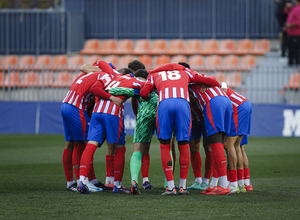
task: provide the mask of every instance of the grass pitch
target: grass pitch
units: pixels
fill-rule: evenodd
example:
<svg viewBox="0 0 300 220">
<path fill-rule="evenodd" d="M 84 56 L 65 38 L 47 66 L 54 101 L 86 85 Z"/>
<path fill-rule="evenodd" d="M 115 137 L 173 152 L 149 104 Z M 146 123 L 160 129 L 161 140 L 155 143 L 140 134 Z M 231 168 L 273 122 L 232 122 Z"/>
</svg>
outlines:
<svg viewBox="0 0 300 220">
<path fill-rule="evenodd" d="M 189 190 L 190 194 L 186 196 L 161 196 L 164 182 L 160 159 L 159 143 L 154 136 L 150 152 L 150 170 L 149 175 L 150 181 L 154 186 L 154 190 L 146 190 L 140 189 L 143 195 L 114 194 L 108 191 L 86 195 L 67 191 L 62 162 L 62 154 L 64 146 L 64 137 L 60 135 L 0 135 L 0 219 L 299 219 L 300 211 L 300 138 L 249 138 L 249 144 L 245 147 L 250 163 L 250 176 L 254 188 L 253 192 L 242 193 L 225 196 L 212 196 L 202 195 L 198 190 Z M 107 147 L 105 145 L 96 151 L 94 163 L 96 175 L 99 181 L 105 182 L 105 155 Z M 130 187 L 130 174 L 129 165 L 130 157 L 133 151 L 132 137 L 127 137 L 127 144 L 126 161 L 123 185 L 128 188 Z M 175 185 L 179 184 L 179 168 L 178 161 L 179 155 L 177 150 L 177 159 L 175 167 Z M 194 181 L 193 173 L 190 165 L 187 183 L 189 187 Z M 204 163 L 204 152 L 201 147 L 201 155 Z M 138 182 L 142 183 L 141 175 Z"/>
</svg>

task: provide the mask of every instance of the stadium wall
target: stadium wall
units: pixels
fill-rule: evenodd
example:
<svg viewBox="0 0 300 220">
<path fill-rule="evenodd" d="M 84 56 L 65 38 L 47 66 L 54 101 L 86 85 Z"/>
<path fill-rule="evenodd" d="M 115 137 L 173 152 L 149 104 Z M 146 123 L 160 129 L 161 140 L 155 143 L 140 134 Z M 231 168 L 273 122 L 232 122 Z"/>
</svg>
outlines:
<svg viewBox="0 0 300 220">
<path fill-rule="evenodd" d="M 60 111 L 61 107 L 61 103 L 57 102 L 0 102 L 0 134 L 63 134 L 63 125 Z M 300 105 L 263 104 L 253 104 L 251 135 L 248 136 L 259 137 L 300 137 Z M 125 112 L 124 119 L 127 135 L 133 135 L 135 124 L 135 117 L 132 111 L 130 102 L 125 102 Z"/>
</svg>

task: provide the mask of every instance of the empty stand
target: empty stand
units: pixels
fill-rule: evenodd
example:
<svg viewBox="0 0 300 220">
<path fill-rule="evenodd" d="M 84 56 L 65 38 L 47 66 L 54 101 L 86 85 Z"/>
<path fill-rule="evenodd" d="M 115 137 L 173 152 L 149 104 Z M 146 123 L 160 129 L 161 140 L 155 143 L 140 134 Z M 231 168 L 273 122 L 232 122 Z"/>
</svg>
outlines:
<svg viewBox="0 0 300 220">
<path fill-rule="evenodd" d="M 100 47 L 100 40 L 96 39 L 90 39 L 86 41 L 84 47 L 79 53 L 82 55 L 91 55 L 95 54 L 99 51 Z"/>
<path fill-rule="evenodd" d="M 75 55 L 71 57 L 68 60 L 68 64 L 67 66 L 68 70 L 74 70 L 79 69 L 79 67 L 85 63 L 84 61 L 84 57 L 80 55 Z"/>
<path fill-rule="evenodd" d="M 134 48 L 132 52 L 133 55 L 143 55 L 148 54 L 150 47 L 150 40 L 146 39 L 140 39 L 136 41 Z"/>
<path fill-rule="evenodd" d="M 98 55 L 111 55 L 114 50 L 116 49 L 117 41 L 114 39 L 107 39 L 103 41 L 102 45 L 98 51 L 97 52 Z"/>
<path fill-rule="evenodd" d="M 249 39 L 243 39 L 238 42 L 236 50 L 233 51 L 233 54 L 238 55 L 246 55 L 250 53 L 250 52 L 253 48 L 253 41 Z"/>
<path fill-rule="evenodd" d="M 34 68 L 32 69 L 37 70 L 45 69 L 49 68 L 49 66 L 51 63 L 51 56 L 49 55 L 39 55 L 36 60 L 34 66 Z"/>
<path fill-rule="evenodd" d="M 91 55 L 90 57 L 89 55 L 86 61 L 87 64 L 92 64 L 98 60 L 101 60 L 103 58 L 99 55 Z"/>
<path fill-rule="evenodd" d="M 4 81 L 4 86 L 5 88 L 9 88 L 9 87 L 11 88 L 20 86 L 19 85 L 19 73 L 17 72 L 10 72 L 6 73 Z"/>
<path fill-rule="evenodd" d="M 220 82 L 225 82 L 226 76 L 225 78 L 225 73 L 223 72 L 216 72 L 211 75 L 215 76 L 217 81 Z"/>
<path fill-rule="evenodd" d="M 217 69 L 221 64 L 221 56 L 217 55 L 210 55 L 212 56 L 207 56 L 205 60 L 205 65 L 203 70 L 206 71 L 213 71 Z"/>
<path fill-rule="evenodd" d="M 201 47 L 201 41 L 197 39 L 189 39 L 191 40 L 187 40 L 186 45 L 184 49 L 181 53 L 183 55 L 189 56 L 199 54 Z"/>
<path fill-rule="evenodd" d="M 70 87 L 71 83 L 71 74 L 72 73 L 68 72 L 62 71 L 64 72 L 58 72 L 57 76 L 53 83 L 53 87 L 56 88 L 65 88 Z"/>
<path fill-rule="evenodd" d="M 251 68 L 256 66 L 256 60 L 255 56 L 251 55 L 245 55 L 240 58 L 239 64 L 237 68 L 238 71 L 250 71 Z"/>
<path fill-rule="evenodd" d="M 107 63 L 111 63 L 115 66 L 117 66 L 119 62 L 119 57 L 116 55 L 108 55 L 110 56 L 105 56 L 103 60 L 107 62 Z"/>
<path fill-rule="evenodd" d="M 218 68 L 219 71 L 230 71 L 234 70 L 238 67 L 239 61 L 239 60 L 238 56 L 234 55 L 228 55 L 223 57 L 222 62 L 220 66 Z"/>
<path fill-rule="evenodd" d="M 53 84 L 53 73 L 50 71 L 44 71 L 38 74 L 38 87 L 51 87 Z"/>
<path fill-rule="evenodd" d="M 171 40 L 168 48 L 165 53 L 167 55 L 180 55 L 182 52 L 184 48 L 184 41 L 181 39 L 174 39 L 176 40 Z"/>
<path fill-rule="evenodd" d="M 194 55 L 190 56 L 188 60 L 188 64 L 190 65 L 192 69 L 197 70 L 199 71 L 203 69 L 204 61 L 204 57 L 201 55 Z"/>
<path fill-rule="evenodd" d="M 32 68 L 35 62 L 35 56 L 31 55 L 23 55 L 20 59 L 18 65 L 19 63 L 19 68 L 17 69 L 22 70 L 27 70 Z"/>
<path fill-rule="evenodd" d="M 138 60 L 144 64 L 147 70 L 151 69 L 152 63 L 152 56 L 146 55 L 142 55 L 138 57 L 137 60 Z"/>
<path fill-rule="evenodd" d="M 32 71 L 28 72 L 24 72 L 22 79 L 20 82 L 20 87 L 22 88 L 33 87 L 37 87 L 38 79 L 38 77 L 37 72 L 33 72 Z"/>
<path fill-rule="evenodd" d="M 119 61 L 117 65 L 117 68 L 123 68 L 127 67 L 126 68 L 128 67 L 128 63 L 134 60 L 135 59 L 134 56 L 130 55 L 124 55 L 126 56 L 121 56 L 119 59 Z"/>
<path fill-rule="evenodd" d="M 112 54 L 119 55 L 127 55 L 132 53 L 133 49 L 133 41 L 130 39 L 121 39 L 123 40 L 119 40 L 117 45 L 116 49 L 112 51 Z"/>
<path fill-rule="evenodd" d="M 151 48 L 148 54 L 151 55 L 161 55 L 165 54 L 167 46 L 167 41 L 164 39 L 156 39 L 158 40 L 154 40 Z"/>
<path fill-rule="evenodd" d="M 297 73 L 294 73 L 289 76 L 289 80 L 288 85 L 286 83 L 285 87 L 286 91 L 287 89 L 292 90 L 298 90 L 300 85 L 300 74 L 299 72 L 295 72 Z"/>
<path fill-rule="evenodd" d="M 170 63 L 170 56 L 166 55 L 160 55 L 155 58 L 154 65 L 152 67 L 153 69 L 165 64 Z"/>
<path fill-rule="evenodd" d="M 177 56 L 172 56 L 170 62 L 172 63 L 187 62 L 187 56 L 183 55 L 175 55 Z"/>
<path fill-rule="evenodd" d="M 235 47 L 235 41 L 231 39 L 225 39 L 220 42 L 220 46 L 219 46 L 218 50 L 216 50 L 215 54 L 218 55 L 223 55 L 221 56 L 229 55 L 234 51 Z"/>
<path fill-rule="evenodd" d="M 52 66 L 51 64 L 50 69 L 57 70 L 61 70 L 65 68 L 67 66 L 68 62 L 68 56 L 66 55 L 57 55 L 55 56 L 54 57 L 52 62 Z"/>
<path fill-rule="evenodd" d="M 250 50 L 250 54 L 253 55 L 264 55 L 268 52 L 270 51 L 270 41 L 267 39 L 259 39 L 255 41 L 254 46 L 252 50 Z"/>
<path fill-rule="evenodd" d="M 6 55 L 2 61 L 2 63 L 0 67 L 0 71 L 4 70 L 8 71 L 7 70 L 11 69 L 16 68 L 16 66 L 18 63 L 18 57 L 15 55 Z"/>
<path fill-rule="evenodd" d="M 227 83 L 228 87 L 229 87 L 233 89 L 240 87 L 242 84 L 241 73 L 239 72 L 232 72 L 227 74 L 226 73 L 225 82 Z"/>
<path fill-rule="evenodd" d="M 210 55 L 214 54 L 217 50 L 218 48 L 218 44 L 217 40 L 213 39 L 208 39 L 210 40 L 205 40 L 202 48 L 199 52 L 200 55 Z"/>
<path fill-rule="evenodd" d="M 4 76 L 3 72 L 0 72 L 0 87 L 1 89 L 4 85 Z"/>
</svg>

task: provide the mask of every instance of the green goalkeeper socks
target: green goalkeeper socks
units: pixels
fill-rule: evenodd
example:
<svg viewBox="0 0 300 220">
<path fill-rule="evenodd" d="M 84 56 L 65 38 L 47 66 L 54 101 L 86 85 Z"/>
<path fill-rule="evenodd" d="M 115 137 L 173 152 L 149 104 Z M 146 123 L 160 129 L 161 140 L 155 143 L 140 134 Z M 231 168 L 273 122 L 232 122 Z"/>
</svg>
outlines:
<svg viewBox="0 0 300 220">
<path fill-rule="evenodd" d="M 131 157 L 130 164 L 131 179 L 131 183 L 134 179 L 138 185 L 138 176 L 141 169 L 141 167 L 142 153 L 137 151 L 135 153 L 134 151 Z"/>
</svg>

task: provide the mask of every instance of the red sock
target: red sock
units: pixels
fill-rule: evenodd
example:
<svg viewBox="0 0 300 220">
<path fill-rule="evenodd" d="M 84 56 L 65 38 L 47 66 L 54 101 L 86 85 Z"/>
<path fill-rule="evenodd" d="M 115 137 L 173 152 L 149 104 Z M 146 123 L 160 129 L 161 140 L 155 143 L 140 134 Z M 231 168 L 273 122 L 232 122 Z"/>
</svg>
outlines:
<svg viewBox="0 0 300 220">
<path fill-rule="evenodd" d="M 167 181 L 169 181 L 174 180 L 173 176 L 172 167 L 172 159 L 170 153 L 170 145 L 168 144 L 160 144 L 161 154 L 161 161 L 164 173 L 166 177 Z"/>
<path fill-rule="evenodd" d="M 230 173 L 228 169 L 227 172 L 227 181 L 230 181 Z"/>
<path fill-rule="evenodd" d="M 213 151 L 214 162 L 217 170 L 220 177 L 222 176 L 226 176 L 227 175 L 226 168 L 226 159 L 224 151 L 224 145 L 221 143 L 215 143 L 210 145 Z"/>
<path fill-rule="evenodd" d="M 187 179 L 188 172 L 189 166 L 189 161 L 190 157 L 189 152 L 189 144 L 184 144 L 186 145 L 178 145 L 178 147 L 180 154 L 179 160 L 180 168 L 180 178 L 183 179 Z"/>
<path fill-rule="evenodd" d="M 72 181 L 74 180 L 73 175 L 72 158 L 72 151 L 70 151 L 66 149 L 64 149 L 63 154 L 63 159 L 62 157 L 63 163 L 63 164 L 65 175 L 67 181 Z"/>
<path fill-rule="evenodd" d="M 240 180 L 244 180 L 244 170 L 242 169 L 238 169 L 237 172 L 237 179 Z"/>
<path fill-rule="evenodd" d="M 237 170 L 229 170 L 229 171 L 230 180 L 228 181 L 233 182 L 237 182 Z"/>
<path fill-rule="evenodd" d="M 126 147 L 124 147 L 122 148 L 116 149 L 116 153 L 114 166 L 114 170 L 115 176 L 114 181 L 119 181 L 121 182 L 123 177 L 125 162 L 125 157 Z"/>
<path fill-rule="evenodd" d="M 143 154 L 142 157 L 142 161 L 141 170 L 142 176 L 143 178 L 148 177 L 149 177 L 149 170 L 150 162 L 150 158 L 149 154 Z"/>
<path fill-rule="evenodd" d="M 218 172 L 216 168 L 216 166 L 213 167 L 213 172 L 212 176 L 215 178 L 219 178 Z"/>
<path fill-rule="evenodd" d="M 113 177 L 114 175 L 114 168 L 115 156 L 107 155 L 106 156 L 106 177 Z"/>
<path fill-rule="evenodd" d="M 202 160 L 200 154 L 200 152 L 195 152 L 197 153 L 191 153 L 191 162 L 194 175 L 195 178 L 202 177 L 201 172 Z"/>
<path fill-rule="evenodd" d="M 94 168 L 93 163 L 94 158 L 92 158 L 92 160 L 90 164 L 90 170 L 88 174 L 89 181 L 96 179 Z"/>
<path fill-rule="evenodd" d="M 80 163 L 80 175 L 87 177 L 88 177 L 89 170 L 90 168 L 90 164 L 93 160 L 93 156 L 97 148 L 97 146 L 93 144 L 87 144 L 85 149 L 82 155 Z"/>
<path fill-rule="evenodd" d="M 210 152 L 206 152 L 205 167 L 205 173 L 204 177 L 207 179 L 211 179 L 209 178 L 211 177 L 214 165 L 213 153 L 211 150 Z"/>
<path fill-rule="evenodd" d="M 74 148 L 72 158 L 73 163 L 73 167 L 75 174 L 76 179 L 79 180 L 80 162 L 82 154 L 85 148 L 85 144 L 74 144 Z M 77 167 L 79 168 L 74 168 Z"/>
<path fill-rule="evenodd" d="M 250 179 L 250 172 L 249 168 L 244 168 L 244 179 Z"/>
<path fill-rule="evenodd" d="M 175 170 L 175 166 L 176 162 L 175 164 L 176 160 L 176 153 L 172 151 L 173 163 L 173 175 Z"/>
</svg>

